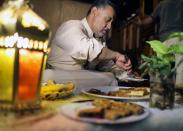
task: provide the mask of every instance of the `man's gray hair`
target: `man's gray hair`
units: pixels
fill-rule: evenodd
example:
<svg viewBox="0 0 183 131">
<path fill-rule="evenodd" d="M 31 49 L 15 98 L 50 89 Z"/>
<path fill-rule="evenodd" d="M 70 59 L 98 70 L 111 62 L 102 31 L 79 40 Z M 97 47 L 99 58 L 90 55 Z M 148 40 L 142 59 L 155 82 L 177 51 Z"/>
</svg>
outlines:
<svg viewBox="0 0 183 131">
<path fill-rule="evenodd" d="M 91 6 L 89 10 L 88 11 L 87 15 L 89 15 L 91 11 L 92 8 L 95 7 L 99 8 L 103 8 L 107 6 L 111 6 L 117 14 L 117 12 L 118 12 L 120 4 L 120 0 L 96 0 Z"/>
</svg>

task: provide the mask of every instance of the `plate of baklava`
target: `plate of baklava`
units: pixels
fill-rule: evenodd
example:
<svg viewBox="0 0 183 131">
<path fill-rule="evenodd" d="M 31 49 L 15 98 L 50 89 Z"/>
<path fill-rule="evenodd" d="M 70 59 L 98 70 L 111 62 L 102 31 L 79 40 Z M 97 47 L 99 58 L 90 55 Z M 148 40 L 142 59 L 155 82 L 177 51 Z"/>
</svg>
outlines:
<svg viewBox="0 0 183 131">
<path fill-rule="evenodd" d="M 70 118 L 76 120 L 93 123 L 100 124 L 114 124 L 129 123 L 139 121 L 145 119 L 149 114 L 149 109 L 146 108 L 140 105 L 133 103 L 126 102 L 122 102 L 106 99 L 98 99 L 100 100 L 89 101 L 91 102 L 76 103 L 72 103 L 65 105 L 61 107 L 61 111 L 65 116 Z"/>
<path fill-rule="evenodd" d="M 49 80 L 45 83 L 43 83 L 41 84 L 40 97 L 43 100 L 55 100 L 57 99 L 64 98 L 68 97 L 72 95 L 75 89 L 75 84 L 73 82 L 61 83 L 57 83 L 53 80 Z"/>
<path fill-rule="evenodd" d="M 87 89 L 82 90 L 82 94 L 83 93 L 87 95 L 103 98 L 119 100 L 148 100 L 150 95 L 150 88 L 148 87 L 122 87 L 118 86 L 114 87 L 112 86 L 108 86 L 110 87 L 98 87 Z"/>
</svg>

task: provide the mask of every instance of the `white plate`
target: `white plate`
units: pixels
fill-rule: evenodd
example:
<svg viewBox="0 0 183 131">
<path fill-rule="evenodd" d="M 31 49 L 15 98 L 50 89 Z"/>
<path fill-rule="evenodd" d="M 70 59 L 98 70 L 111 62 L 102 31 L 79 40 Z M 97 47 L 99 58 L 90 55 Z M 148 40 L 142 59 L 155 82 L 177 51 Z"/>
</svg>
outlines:
<svg viewBox="0 0 183 131">
<path fill-rule="evenodd" d="M 119 73 L 120 72 L 116 73 L 116 78 L 120 81 L 131 81 L 142 82 L 148 80 L 148 79 L 141 78 L 139 77 L 135 77 L 135 75 L 131 74 L 133 75 L 129 75 L 127 72 Z"/>
<path fill-rule="evenodd" d="M 139 78 L 127 77 L 128 78 L 119 79 L 119 81 L 133 81 L 140 82 L 147 81 L 149 79 Z"/>
<path fill-rule="evenodd" d="M 85 102 L 83 103 L 74 103 L 63 106 L 62 105 L 61 111 L 64 115 L 72 119 L 77 120 L 99 124 L 114 124 L 129 123 L 139 121 L 145 119 L 149 114 L 149 110 L 146 108 L 142 109 L 145 111 L 142 114 L 138 115 L 134 115 L 122 118 L 116 120 L 112 120 L 96 118 L 91 118 L 79 117 L 78 115 L 78 111 L 81 109 L 87 108 L 91 108 L 93 107 L 91 103 L 92 102 Z"/>
<path fill-rule="evenodd" d="M 112 96 L 103 95 L 91 93 L 88 92 L 89 89 L 84 90 L 83 88 L 82 93 L 83 93 L 87 95 L 92 96 L 103 98 L 111 99 L 118 100 L 148 100 L 150 96 L 148 95 L 141 97 L 126 97 Z M 130 87 L 123 87 L 115 86 L 117 87 L 110 86 L 108 87 L 93 87 L 93 89 L 98 89 L 103 92 L 106 93 L 110 91 L 116 91 L 120 89 L 124 88 L 128 89 L 126 88 L 132 88 Z M 136 88 L 138 88 L 137 86 Z"/>
</svg>

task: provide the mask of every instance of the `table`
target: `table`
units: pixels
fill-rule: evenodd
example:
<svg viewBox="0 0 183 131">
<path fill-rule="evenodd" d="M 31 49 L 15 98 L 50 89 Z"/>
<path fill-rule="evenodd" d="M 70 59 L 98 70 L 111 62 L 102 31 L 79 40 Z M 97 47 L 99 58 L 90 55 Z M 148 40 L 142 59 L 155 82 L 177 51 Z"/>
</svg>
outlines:
<svg viewBox="0 0 183 131">
<path fill-rule="evenodd" d="M 72 120 L 62 115 L 63 114 L 59 111 L 60 107 L 66 103 L 72 102 L 76 100 L 90 99 L 92 98 L 84 95 L 77 95 L 67 99 L 63 100 L 49 101 L 43 101 L 43 104 L 49 108 L 45 111 L 32 115 L 24 116 L 22 119 L 21 117 L 13 118 L 15 120 L 10 124 L 0 124 L 0 131 L 26 131 L 79 131 L 182 131 L 183 129 L 183 97 L 178 96 L 177 98 L 176 96 L 176 103 L 174 109 L 172 110 L 166 109 L 168 110 L 161 110 L 154 108 L 150 108 L 150 116 L 145 119 L 141 121 L 127 124 L 109 125 L 100 125 L 88 123 L 86 123 L 79 121 Z M 139 102 L 135 102 L 146 107 L 148 107 L 148 101 L 143 101 Z"/>
</svg>

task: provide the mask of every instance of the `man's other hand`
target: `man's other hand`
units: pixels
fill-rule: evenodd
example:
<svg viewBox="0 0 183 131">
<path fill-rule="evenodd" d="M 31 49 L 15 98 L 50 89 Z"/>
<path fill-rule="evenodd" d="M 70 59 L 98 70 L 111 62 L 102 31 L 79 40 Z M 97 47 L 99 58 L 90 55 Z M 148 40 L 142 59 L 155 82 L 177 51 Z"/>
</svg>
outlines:
<svg viewBox="0 0 183 131">
<path fill-rule="evenodd" d="M 116 57 L 116 64 L 118 67 L 123 69 L 130 73 L 132 71 L 132 67 L 131 60 L 125 55 L 121 55 L 123 54 L 118 53 Z"/>
</svg>

